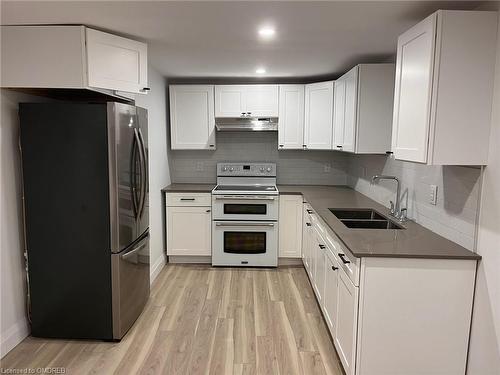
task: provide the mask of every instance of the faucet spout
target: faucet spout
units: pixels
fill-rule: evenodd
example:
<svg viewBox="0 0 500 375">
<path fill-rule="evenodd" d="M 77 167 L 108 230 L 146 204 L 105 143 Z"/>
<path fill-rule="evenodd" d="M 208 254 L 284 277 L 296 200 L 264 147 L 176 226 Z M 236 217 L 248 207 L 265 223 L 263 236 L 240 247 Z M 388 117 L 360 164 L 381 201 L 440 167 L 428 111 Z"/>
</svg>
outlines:
<svg viewBox="0 0 500 375">
<path fill-rule="evenodd" d="M 399 218 L 401 214 L 400 205 L 400 183 L 399 179 L 395 176 L 383 175 L 374 175 L 371 180 L 372 184 L 379 180 L 392 180 L 396 181 L 397 186 L 396 193 L 395 207 L 394 212 L 394 217 Z"/>
</svg>

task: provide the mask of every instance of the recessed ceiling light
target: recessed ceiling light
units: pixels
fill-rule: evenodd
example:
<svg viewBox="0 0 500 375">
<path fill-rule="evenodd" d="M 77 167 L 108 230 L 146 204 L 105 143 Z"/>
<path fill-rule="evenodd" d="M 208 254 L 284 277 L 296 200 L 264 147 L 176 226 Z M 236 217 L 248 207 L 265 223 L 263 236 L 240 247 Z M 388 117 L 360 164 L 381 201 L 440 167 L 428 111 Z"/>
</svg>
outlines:
<svg viewBox="0 0 500 375">
<path fill-rule="evenodd" d="M 266 69 L 262 67 L 258 68 L 256 70 L 257 75 L 258 74 L 264 74 L 266 73 Z"/>
<path fill-rule="evenodd" d="M 273 38 L 275 34 L 275 30 L 273 27 L 265 26 L 266 27 L 261 27 L 258 31 L 259 35 L 264 39 L 269 39 Z"/>
</svg>

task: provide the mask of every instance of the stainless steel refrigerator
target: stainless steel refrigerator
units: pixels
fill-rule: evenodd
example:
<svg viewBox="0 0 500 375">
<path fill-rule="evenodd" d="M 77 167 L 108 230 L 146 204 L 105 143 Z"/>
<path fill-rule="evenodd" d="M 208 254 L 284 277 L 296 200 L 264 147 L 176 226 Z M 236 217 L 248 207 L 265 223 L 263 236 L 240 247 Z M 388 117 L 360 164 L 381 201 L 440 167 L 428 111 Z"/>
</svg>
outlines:
<svg viewBox="0 0 500 375">
<path fill-rule="evenodd" d="M 147 113 L 146 109 L 119 103 L 86 103 L 59 102 L 55 103 L 21 103 L 19 109 L 22 164 L 25 238 L 28 269 L 28 284 L 31 328 L 32 336 L 58 338 L 119 340 L 125 335 L 142 311 L 149 297 L 149 218 L 148 179 Z"/>
</svg>

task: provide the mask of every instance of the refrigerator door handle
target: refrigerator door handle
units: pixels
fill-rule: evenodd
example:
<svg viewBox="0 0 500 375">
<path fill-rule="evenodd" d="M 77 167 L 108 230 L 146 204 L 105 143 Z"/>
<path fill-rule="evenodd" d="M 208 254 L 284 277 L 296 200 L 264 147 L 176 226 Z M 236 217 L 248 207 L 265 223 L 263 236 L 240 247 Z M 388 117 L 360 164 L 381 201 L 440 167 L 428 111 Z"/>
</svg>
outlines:
<svg viewBox="0 0 500 375">
<path fill-rule="evenodd" d="M 148 235 L 135 247 L 129 251 L 121 255 L 121 259 L 127 261 L 131 261 L 136 264 L 138 263 L 137 259 L 133 260 L 131 260 L 132 256 L 136 254 L 141 250 L 147 245 L 147 240 L 149 239 L 149 235 Z"/>
<path fill-rule="evenodd" d="M 132 141 L 131 157 L 130 164 L 130 190 L 131 194 L 132 206 L 135 219 L 138 217 L 138 205 L 139 203 L 137 199 L 137 192 L 136 185 L 137 187 L 136 176 L 136 160 L 137 150 L 138 146 L 137 139 L 134 131 L 134 137 Z"/>
<path fill-rule="evenodd" d="M 141 201 L 138 218 L 142 217 L 144 210 L 147 192 L 147 181 L 148 177 L 147 173 L 148 169 L 146 152 L 145 147 L 144 141 L 141 129 L 138 127 L 138 138 L 140 147 L 141 165 Z"/>
</svg>

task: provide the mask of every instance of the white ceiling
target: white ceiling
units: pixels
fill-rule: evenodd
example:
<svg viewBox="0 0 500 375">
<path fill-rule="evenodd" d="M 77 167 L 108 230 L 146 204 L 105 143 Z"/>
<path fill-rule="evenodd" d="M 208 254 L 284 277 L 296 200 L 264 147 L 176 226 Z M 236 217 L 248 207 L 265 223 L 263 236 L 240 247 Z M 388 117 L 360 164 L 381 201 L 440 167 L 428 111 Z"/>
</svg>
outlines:
<svg viewBox="0 0 500 375">
<path fill-rule="evenodd" d="M 1 24 L 83 24 L 145 41 L 149 44 L 150 63 L 167 77 L 256 77 L 255 70 L 258 66 L 265 66 L 267 70 L 266 77 L 294 77 L 335 76 L 346 71 L 357 62 L 378 62 L 390 60 L 395 52 L 397 36 L 436 9 L 473 9 L 485 2 L 469 1 L 373 1 L 299 2 L 283 1 L 271 2 L 249 1 L 218 2 L 122 1 L 91 2 L 87 1 L 2 1 Z M 262 25 L 273 25 L 277 32 L 274 40 L 266 42 L 260 41 L 256 30 Z"/>
</svg>

